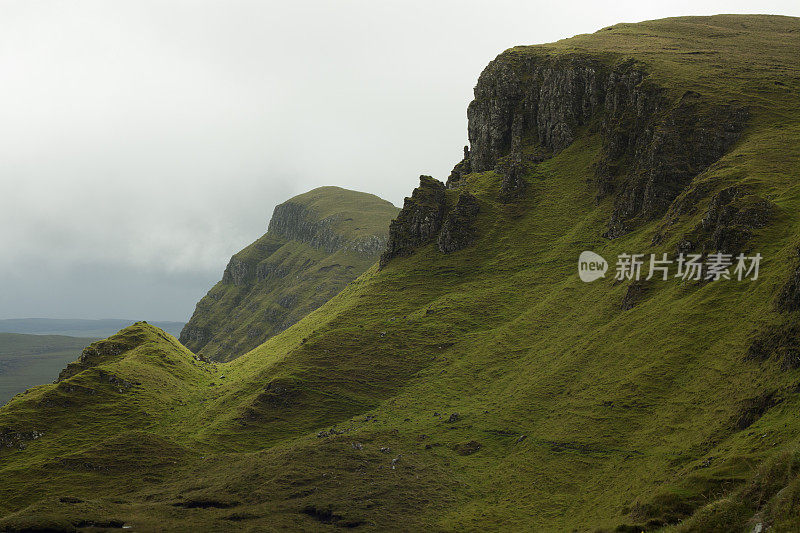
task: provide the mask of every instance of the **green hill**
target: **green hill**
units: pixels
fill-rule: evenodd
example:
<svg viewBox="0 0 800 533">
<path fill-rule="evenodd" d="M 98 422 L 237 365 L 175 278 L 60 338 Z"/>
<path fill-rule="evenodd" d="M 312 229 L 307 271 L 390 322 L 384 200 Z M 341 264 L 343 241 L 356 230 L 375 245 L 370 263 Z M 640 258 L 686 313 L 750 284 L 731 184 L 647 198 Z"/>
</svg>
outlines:
<svg viewBox="0 0 800 533">
<path fill-rule="evenodd" d="M 4 404 L 16 394 L 22 392 L 29 387 L 53 381 L 65 365 L 76 358 L 84 347 L 97 339 L 50 335 L 31 335 L 7 333 L 0 333 L 0 405 Z"/>
<path fill-rule="evenodd" d="M 514 48 L 500 55 L 480 76 L 469 112 L 470 148 L 445 185 L 425 176 L 394 222 L 382 260 L 293 326 L 228 364 L 205 363 L 157 328 L 140 322 L 87 349 L 57 384 L 38 387 L 0 410 L 0 527 L 10 531 L 130 526 L 135 531 L 327 530 L 548 531 L 796 531 L 800 518 L 800 334 L 796 325 L 800 303 L 800 98 L 800 19 L 773 16 L 684 17 L 622 25 L 548 45 Z M 624 253 L 759 253 L 764 257 L 757 280 L 616 282 L 613 269 L 592 284 L 578 279 L 578 256 L 588 249 L 610 260 Z"/>
<path fill-rule="evenodd" d="M 385 246 L 389 221 L 397 215 L 398 209 L 389 202 L 370 194 L 333 187 L 321 187 L 293 198 L 276 207 L 266 234 L 232 257 L 220 282 L 199 302 L 193 315 L 182 331 L 180 339 L 183 344 L 200 355 L 219 361 L 228 361 L 262 344 L 265 340 L 287 328 L 331 298 L 374 263 Z"/>
</svg>

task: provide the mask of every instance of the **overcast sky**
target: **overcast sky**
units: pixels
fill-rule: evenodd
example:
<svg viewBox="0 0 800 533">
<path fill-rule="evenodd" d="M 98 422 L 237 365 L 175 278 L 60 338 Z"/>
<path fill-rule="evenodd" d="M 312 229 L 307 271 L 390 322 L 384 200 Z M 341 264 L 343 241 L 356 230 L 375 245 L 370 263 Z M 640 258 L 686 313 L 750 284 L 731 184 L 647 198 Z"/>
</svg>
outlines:
<svg viewBox="0 0 800 533">
<path fill-rule="evenodd" d="M 514 45 L 548 42 L 619 23 L 689 14 L 740 13 L 800 14 L 798 2 L 716 2 L 434 1 L 209 1 L 192 0 L 80 1 L 0 0 L 0 318 L 28 317 L 187 320 L 196 302 L 220 277 L 229 256 L 265 232 L 273 207 L 291 196 L 321 185 L 336 185 L 375 193 L 400 206 L 423 172 L 444 179 L 461 156 L 466 139 L 466 107 L 479 72 L 495 55 Z"/>
</svg>

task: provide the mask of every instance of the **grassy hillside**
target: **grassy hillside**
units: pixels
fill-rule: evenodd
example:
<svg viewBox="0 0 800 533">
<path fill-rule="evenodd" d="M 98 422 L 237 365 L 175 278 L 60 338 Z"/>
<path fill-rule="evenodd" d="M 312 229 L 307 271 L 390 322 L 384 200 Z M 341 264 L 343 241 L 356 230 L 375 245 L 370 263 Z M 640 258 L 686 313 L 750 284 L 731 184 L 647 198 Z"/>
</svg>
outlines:
<svg viewBox="0 0 800 533">
<path fill-rule="evenodd" d="M 334 187 L 321 187 L 295 197 L 276 207 L 268 232 L 232 258 L 221 281 L 199 302 L 192 318 L 181 333 L 181 343 L 205 357 L 220 361 L 230 360 L 261 344 L 270 337 L 284 330 L 331 298 L 376 261 L 386 242 L 388 223 L 399 211 L 392 204 L 373 195 Z"/>
<path fill-rule="evenodd" d="M 90 349 L 59 384 L 38 387 L 0 410 L 0 528 L 129 526 L 138 531 L 177 530 L 231 531 L 358 529 L 460 531 L 749 531 L 758 524 L 793 532 L 800 519 L 800 382 L 799 285 L 800 175 L 800 19 L 761 16 L 722 16 L 672 19 L 620 26 L 546 46 L 514 48 L 487 69 L 497 99 L 505 90 L 513 113 L 531 113 L 515 83 L 540 83 L 527 73 L 576 80 L 592 69 L 604 76 L 633 59 L 646 74 L 631 94 L 656 98 L 650 123 L 605 107 L 563 126 L 575 128 L 568 143 L 549 144 L 522 128 L 511 153 L 473 143 L 471 160 L 442 194 L 429 179 L 407 204 L 393 235 L 407 239 L 379 270 L 377 264 L 297 324 L 229 364 L 204 363 L 159 329 L 140 322 Z M 762 254 L 761 276 L 755 281 L 692 282 L 673 279 L 636 286 L 607 277 L 590 284 L 578 280 L 578 254 L 591 249 L 610 260 L 621 253 L 674 253 L 687 243 L 706 254 L 716 243 Z M 686 169 L 704 168 L 670 189 L 662 181 L 663 155 L 689 151 L 670 134 L 688 101 L 701 126 L 691 126 L 692 139 L 702 146 L 720 132 L 717 124 L 702 121 L 722 107 L 746 110 L 747 119 L 730 142 L 710 151 L 717 159 L 685 157 L 674 175 L 686 177 Z M 474 240 L 459 240 L 456 252 L 430 236 L 455 227 L 424 216 L 439 210 L 448 219 L 475 226 Z M 639 153 L 656 155 L 646 161 L 612 145 L 639 131 L 655 145 L 682 149 Z M 626 201 L 655 191 L 660 200 L 630 217 Z M 451 217 L 468 192 L 478 204 L 477 215 Z M 611 227 L 620 230 L 615 239 L 604 237 Z"/>
<path fill-rule="evenodd" d="M 55 379 L 62 368 L 69 362 L 75 360 L 83 348 L 96 339 L 48 335 L 30 335 L 6 333 L 0 333 L 0 405 L 4 404 L 16 394 L 22 392 L 29 387 L 51 382 Z"/>
</svg>

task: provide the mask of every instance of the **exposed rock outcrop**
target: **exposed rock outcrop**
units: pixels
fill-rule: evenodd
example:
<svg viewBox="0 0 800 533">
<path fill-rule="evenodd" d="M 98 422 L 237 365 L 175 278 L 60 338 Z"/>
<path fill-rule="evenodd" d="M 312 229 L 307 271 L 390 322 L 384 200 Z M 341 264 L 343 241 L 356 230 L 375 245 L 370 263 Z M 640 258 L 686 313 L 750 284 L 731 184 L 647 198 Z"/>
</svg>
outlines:
<svg viewBox="0 0 800 533">
<path fill-rule="evenodd" d="M 606 168 L 615 168 L 622 179 L 615 184 L 613 172 L 597 177 L 602 191 L 616 191 L 615 206 L 606 235 L 611 238 L 626 234 L 639 221 L 651 220 L 664 214 L 670 205 L 689 184 L 693 178 L 722 156 L 739 136 L 747 117 L 746 110 L 730 106 L 714 106 L 708 110 L 698 94 L 688 92 L 676 103 L 672 103 L 658 91 L 658 100 L 652 106 L 654 113 L 640 126 L 635 123 L 643 117 L 629 117 L 624 114 L 605 127 L 605 154 Z M 619 152 L 620 144 L 627 145 L 625 151 Z M 630 161 L 626 170 L 623 164 L 625 160 Z"/>
<path fill-rule="evenodd" d="M 472 169 L 470 159 L 470 151 L 468 146 L 464 146 L 464 156 L 462 160 L 456 164 L 448 178 L 446 184 L 447 188 L 453 188 L 459 186 L 463 177 L 471 173 Z"/>
<path fill-rule="evenodd" d="M 740 252 L 752 235 L 753 230 L 765 227 L 776 210 L 774 204 L 756 195 L 748 194 L 741 187 L 727 187 L 713 197 L 706 215 L 701 222 L 701 229 L 708 235 L 707 250 L 735 254 Z"/>
<path fill-rule="evenodd" d="M 15 448 L 21 450 L 25 449 L 30 442 L 41 438 L 44 434 L 44 432 L 38 430 L 18 431 L 7 428 L 0 428 L 0 449 L 5 448 Z"/>
<path fill-rule="evenodd" d="M 747 244 L 752 237 L 755 230 L 765 227 L 775 215 L 777 208 L 773 203 L 749 192 L 741 186 L 731 186 L 721 190 L 712 197 L 705 215 L 699 224 L 693 230 L 682 237 L 677 247 L 677 253 L 707 253 L 718 252 L 736 255 L 746 250 Z M 670 220 L 676 217 L 686 201 L 679 202 L 670 211 Z M 663 230 L 654 237 L 654 243 L 660 242 L 663 238 Z M 692 194 L 691 202 L 698 201 L 702 194 Z"/>
<path fill-rule="evenodd" d="M 446 209 L 445 184 L 431 177 L 423 175 L 420 179 L 420 185 L 412 191 L 412 196 L 405 198 L 404 205 L 396 219 L 391 222 L 387 247 L 380 260 L 381 267 L 385 266 L 393 257 L 410 255 L 418 247 L 426 244 L 434 240 L 440 231 Z"/>
<path fill-rule="evenodd" d="M 480 209 L 477 199 L 472 195 L 466 192 L 461 192 L 453 209 L 447 214 L 438 238 L 438 249 L 444 253 L 451 253 L 467 247 L 473 242 L 476 237 L 477 232 L 475 221 Z"/>
<path fill-rule="evenodd" d="M 520 198 L 524 194 L 527 184 L 523 178 L 524 170 L 523 163 L 518 158 L 514 158 L 509 162 L 499 165 L 499 170 L 502 174 L 501 187 L 498 198 L 501 203 L 511 203 Z"/>
<path fill-rule="evenodd" d="M 448 202 L 445 184 L 431 177 L 422 175 L 420 179 L 420 185 L 413 191 L 412 196 L 405 199 L 404 206 L 396 219 L 391 223 L 387 248 L 381 258 L 380 265 L 383 269 L 394 257 L 411 255 L 415 249 L 435 241 L 438 249 L 441 253 L 451 253 L 467 247 L 475 240 L 477 233 L 475 221 L 480 209 L 477 199 L 466 191 L 461 190 L 452 206 Z"/>
<path fill-rule="evenodd" d="M 340 214 L 334 215 L 319 219 L 311 208 L 301 203 L 296 203 L 291 200 L 277 206 L 269 223 L 268 232 L 283 237 L 288 240 L 293 240 L 309 244 L 315 248 L 321 249 L 331 253 L 343 247 L 346 237 L 334 231 L 334 225 L 345 217 Z"/>
<path fill-rule="evenodd" d="M 605 72 L 605 65 L 594 59 L 576 56 L 564 58 L 539 57 L 512 51 L 500 55 L 483 70 L 474 91 L 474 98 L 467 110 L 471 168 L 474 173 L 493 169 L 498 159 L 521 147 L 525 143 L 536 143 L 558 153 L 572 142 L 577 128 L 588 123 L 603 101 L 601 73 Z"/>
</svg>

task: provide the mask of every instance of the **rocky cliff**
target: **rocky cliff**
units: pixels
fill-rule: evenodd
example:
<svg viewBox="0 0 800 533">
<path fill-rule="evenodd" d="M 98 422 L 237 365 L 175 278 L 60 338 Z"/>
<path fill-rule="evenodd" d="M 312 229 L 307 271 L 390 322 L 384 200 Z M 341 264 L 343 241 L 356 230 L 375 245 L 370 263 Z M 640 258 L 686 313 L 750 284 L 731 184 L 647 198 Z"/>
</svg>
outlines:
<svg viewBox="0 0 800 533">
<path fill-rule="evenodd" d="M 437 237 L 449 209 L 444 189 L 458 189 L 470 174 L 493 171 L 501 177 L 498 199 L 508 205 L 524 197 L 530 168 L 565 150 L 581 133 L 600 137 L 601 149 L 594 164 L 593 186 L 598 201 L 612 196 L 614 205 L 603 235 L 611 239 L 625 235 L 639 225 L 663 217 L 681 194 L 689 189 L 693 179 L 718 160 L 734 145 L 746 126 L 750 111 L 744 105 L 705 98 L 693 89 L 671 90 L 651 80 L 646 64 L 612 54 L 553 53 L 521 46 L 501 54 L 485 68 L 478 80 L 467 114 L 470 146 L 464 148 L 464 157 L 453 169 L 445 185 L 437 186 L 432 178 L 424 176 L 391 228 L 389 245 L 380 262 L 384 267 L 393 256 L 405 255 Z M 478 205 L 464 212 L 462 202 L 460 221 L 467 226 L 458 229 L 465 235 L 456 244 L 446 236 L 438 239 L 440 252 L 452 252 L 470 245 L 476 232 L 469 228 L 478 212 Z M 740 240 L 749 234 L 751 225 L 745 224 L 737 236 L 726 237 Z M 446 231 L 450 235 L 456 227 L 452 220 Z"/>
<path fill-rule="evenodd" d="M 521 48 L 507 51 L 489 64 L 479 77 L 468 112 L 468 134 L 471 146 L 448 180 L 448 187 L 456 187 L 466 173 L 499 170 L 505 177 L 503 194 L 507 199 L 520 184 L 513 164 L 538 163 L 566 149 L 583 130 L 598 134 L 602 140 L 602 154 L 595 166 L 596 191 L 599 198 L 614 194 L 614 210 L 609 221 L 606 236 L 612 238 L 624 235 L 639 223 L 661 216 L 693 178 L 722 156 L 739 137 L 747 122 L 748 112 L 746 106 L 709 100 L 692 90 L 670 91 L 650 80 L 646 65 L 615 55 L 554 54 Z"/>
<path fill-rule="evenodd" d="M 180 341 L 200 356 L 219 361 L 230 360 L 261 344 L 271 336 L 284 330 L 337 294 L 344 286 L 374 263 L 387 243 L 389 221 L 397 214 L 397 209 L 390 203 L 372 195 L 333 187 L 323 187 L 291 199 L 276 207 L 265 235 L 231 258 L 220 281 L 198 304 L 194 314 L 181 333 Z"/>
</svg>

